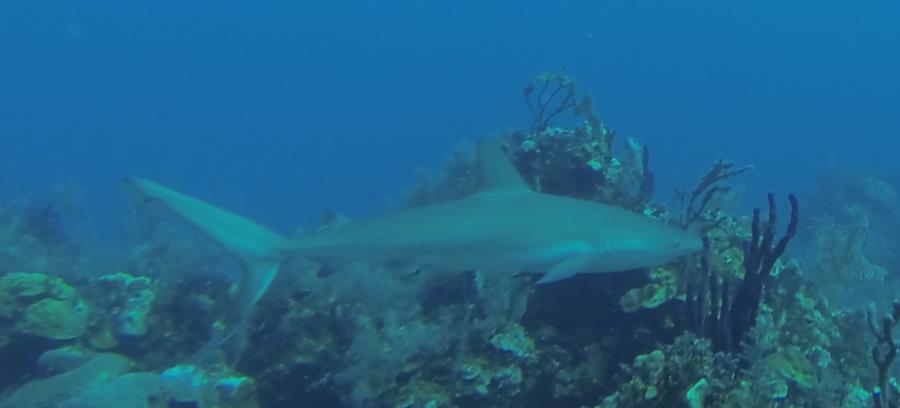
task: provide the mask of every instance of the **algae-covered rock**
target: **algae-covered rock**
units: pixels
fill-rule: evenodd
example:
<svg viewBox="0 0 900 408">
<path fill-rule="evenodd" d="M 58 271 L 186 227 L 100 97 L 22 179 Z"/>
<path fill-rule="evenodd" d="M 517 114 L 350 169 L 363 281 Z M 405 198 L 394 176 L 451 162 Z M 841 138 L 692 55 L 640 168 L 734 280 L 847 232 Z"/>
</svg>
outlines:
<svg viewBox="0 0 900 408">
<path fill-rule="evenodd" d="M 505 330 L 498 333 L 491 337 L 490 342 L 496 348 L 503 351 L 511 353 L 518 358 L 530 361 L 536 359 L 536 352 L 534 342 L 527 334 L 521 325 L 514 323 L 510 323 L 505 328 Z"/>
<path fill-rule="evenodd" d="M 67 400 L 82 392 L 109 382 L 119 377 L 126 372 L 131 364 L 130 360 L 122 356 L 114 354 L 100 354 L 88 362 L 73 370 L 62 374 L 47 378 L 33 381 L 21 387 L 0 403 L 0 408 L 36 408 L 59 407 Z"/>
<path fill-rule="evenodd" d="M 640 288 L 635 288 L 631 289 L 624 294 L 620 300 L 620 306 L 624 312 L 633 312 L 643 308 L 646 309 L 653 309 L 676 297 L 678 293 L 678 283 L 672 266 L 656 268 L 650 272 L 651 282 Z"/>
<path fill-rule="evenodd" d="M 783 378 L 801 387 L 806 388 L 812 387 L 815 382 L 816 376 L 816 367 L 804 354 L 798 347 L 791 346 L 783 349 L 771 355 L 766 358 L 766 364 L 781 374 Z"/>
<path fill-rule="evenodd" d="M 149 278 L 142 276 L 135 276 L 121 272 L 100 277 L 98 281 L 109 295 L 107 305 L 113 311 L 115 331 L 117 335 L 130 337 L 143 335 L 147 333 L 151 309 L 156 298 L 155 285 Z"/>
<path fill-rule="evenodd" d="M 22 333 L 57 340 L 66 340 L 80 337 L 85 333 L 87 325 L 87 311 L 85 306 L 82 302 L 75 303 L 53 299 L 44 299 L 30 306 L 25 310 L 24 315 L 17 324 L 17 330 Z"/>
<path fill-rule="evenodd" d="M 32 298 L 44 294 L 47 289 L 49 279 L 46 275 L 34 273 L 11 273 L 0 278 L 0 318 L 10 319 L 14 317 L 28 298 Z"/>
<path fill-rule="evenodd" d="M 46 351 L 37 359 L 37 366 L 43 374 L 58 374 L 70 371 L 79 367 L 89 361 L 92 357 L 90 353 L 78 347 L 72 346 L 67 346 Z"/>
<path fill-rule="evenodd" d="M 867 408 L 873 406 L 872 395 L 869 391 L 857 384 L 848 384 L 846 387 L 846 395 L 842 403 L 842 408 Z"/>
<path fill-rule="evenodd" d="M 76 290 L 59 278 L 39 273 L 27 273 L 17 272 L 0 277 L 0 302 L 25 301 L 40 297 L 51 297 L 61 299 L 70 299 L 76 296 Z"/>
<path fill-rule="evenodd" d="M 5 297 L 14 299 L 18 298 L 39 296 L 48 290 L 50 282 L 50 278 L 45 275 L 37 273 L 12 273 L 0 278 L 0 295 L 5 295 Z"/>
<path fill-rule="evenodd" d="M 709 384 L 706 378 L 702 378 L 690 387 L 686 393 L 685 398 L 690 408 L 703 408 L 703 402 L 709 390 Z"/>
<path fill-rule="evenodd" d="M 14 303 L 7 301 L 9 299 L 0 298 L 0 319 L 6 320 L 11 319 L 15 316 L 16 310 Z M 2 297 L 4 293 L 0 292 L 0 297 Z"/>
<path fill-rule="evenodd" d="M 448 406 L 452 406 L 452 397 L 439 385 L 418 377 L 402 388 L 400 396 L 397 398 L 398 402 L 395 407 L 409 407 L 436 408 Z"/>
<path fill-rule="evenodd" d="M 0 278 L 0 319 L 9 321 L 8 324 L 0 325 L 0 338 L 8 338 L 15 333 L 29 334 L 56 340 L 64 340 L 81 336 L 85 332 L 87 315 L 85 305 L 79 300 L 76 290 L 58 278 L 38 273 L 11 273 Z"/>
<path fill-rule="evenodd" d="M 120 355 L 103 353 L 96 356 L 67 372 L 43 379 L 33 381 L 21 387 L 0 403 L 0 408 L 163 408 L 170 407 L 170 401 L 180 402 L 190 406 L 226 408 L 258 408 L 254 380 L 221 367 L 216 371 L 207 371 L 194 366 L 176 366 L 160 375 L 152 372 L 127 372 L 132 365 L 129 359 Z"/>
<path fill-rule="evenodd" d="M 163 386 L 172 400 L 187 404 L 191 403 L 203 407 L 240 408 L 255 408 L 259 406 L 256 394 L 255 380 L 222 367 L 217 370 L 206 369 L 193 365 L 184 364 L 172 367 L 164 371 L 160 376 Z"/>
<path fill-rule="evenodd" d="M 109 350 L 119 346 L 119 341 L 111 331 L 101 328 L 91 332 L 87 340 L 91 348 L 98 350 Z"/>
<path fill-rule="evenodd" d="M 146 372 L 126 374 L 112 381 L 85 390 L 60 403 L 59 408 L 161 408 L 168 407 L 166 392 L 163 382 L 158 374 Z"/>
</svg>

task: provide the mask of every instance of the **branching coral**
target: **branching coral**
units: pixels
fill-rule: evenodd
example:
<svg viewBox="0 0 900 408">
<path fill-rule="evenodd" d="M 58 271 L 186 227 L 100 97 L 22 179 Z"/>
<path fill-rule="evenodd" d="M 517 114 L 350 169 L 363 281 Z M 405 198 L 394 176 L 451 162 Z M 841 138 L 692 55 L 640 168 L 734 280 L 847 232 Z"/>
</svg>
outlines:
<svg viewBox="0 0 900 408">
<path fill-rule="evenodd" d="M 878 384 L 873 391 L 874 397 L 874 404 L 876 408 L 891 408 L 900 406 L 900 400 L 897 396 L 900 392 L 894 384 L 889 384 L 889 371 L 897 355 L 898 345 L 893 336 L 893 330 L 900 319 L 900 301 L 894 301 L 892 312 L 885 315 L 879 325 L 876 321 L 876 310 L 874 304 L 870 305 L 867 315 L 869 326 L 878 343 L 871 350 L 872 358 L 878 369 Z"/>
<path fill-rule="evenodd" d="M 797 232 L 799 221 L 799 208 L 797 200 L 793 194 L 789 196 L 791 207 L 791 216 L 786 232 L 776 243 L 775 236 L 778 221 L 777 210 L 774 194 L 768 195 L 769 213 L 768 221 L 763 226 L 759 209 L 754 210 L 751 226 L 752 230 L 751 240 L 745 251 L 743 267 L 744 277 L 738 282 L 734 282 L 734 277 L 726 276 L 720 277 L 713 273 L 709 263 L 709 238 L 704 239 L 704 253 L 698 273 L 688 287 L 686 299 L 688 311 L 688 319 L 695 331 L 712 339 L 714 347 L 718 350 L 733 352 L 739 351 L 748 332 L 755 324 L 766 285 L 775 264 Z"/>
<path fill-rule="evenodd" d="M 534 77 L 528 82 L 523 90 L 523 97 L 532 115 L 531 131 L 535 133 L 541 132 L 548 128 L 551 120 L 555 117 L 569 110 L 577 107 L 579 103 L 576 94 L 576 81 L 565 74 L 563 69 L 556 73 L 543 73 Z"/>
<path fill-rule="evenodd" d="M 701 179 L 695 188 L 691 192 L 681 189 L 676 189 L 675 194 L 681 204 L 682 211 L 679 222 L 682 228 L 686 229 L 690 227 L 708 213 L 711 204 L 716 196 L 731 191 L 730 187 L 721 185 L 720 183 L 752 170 L 752 166 L 736 167 L 735 163 L 719 158 Z M 713 224 L 705 226 L 701 229 L 706 231 L 714 226 L 720 220 L 713 220 Z"/>
</svg>

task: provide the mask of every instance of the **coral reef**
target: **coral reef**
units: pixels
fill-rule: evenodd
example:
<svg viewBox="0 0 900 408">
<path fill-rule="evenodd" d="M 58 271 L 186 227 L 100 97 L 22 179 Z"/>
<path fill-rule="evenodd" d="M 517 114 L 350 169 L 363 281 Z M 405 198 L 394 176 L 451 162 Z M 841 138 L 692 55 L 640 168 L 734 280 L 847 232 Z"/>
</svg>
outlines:
<svg viewBox="0 0 900 408">
<path fill-rule="evenodd" d="M 871 394 L 864 389 L 875 380 L 871 368 L 862 357 L 866 355 L 866 338 L 860 335 L 861 326 L 864 322 L 860 315 L 831 311 L 823 297 L 801 278 L 796 264 L 788 264 L 773 277 L 761 308 L 757 323 L 750 331 L 739 354 L 716 350 L 709 340 L 689 334 L 681 336 L 672 343 L 645 354 L 624 368 L 617 391 L 604 399 L 600 406 L 704 406 L 708 407 L 785 406 L 817 407 L 824 406 L 871 406 Z"/>
<path fill-rule="evenodd" d="M 811 278 L 816 280 L 823 292 L 827 294 L 830 300 L 842 306 L 860 308 L 866 303 L 859 303 L 859 298 L 886 299 L 892 298 L 896 288 L 891 286 L 887 268 L 900 262 L 894 249 L 899 240 L 900 214 L 896 211 L 897 203 L 896 187 L 885 178 L 874 174 L 849 171 L 832 171 L 827 173 L 814 198 L 811 214 L 812 233 L 806 245 L 806 257 L 811 265 L 809 270 Z"/>
<path fill-rule="evenodd" d="M 722 406 L 728 390 L 734 388 L 734 379 L 731 374 L 736 370 L 735 363 L 724 355 L 713 353 L 709 341 L 687 334 L 677 338 L 674 343 L 660 349 L 636 356 L 632 364 L 625 367 L 623 374 L 628 378 L 614 393 L 604 398 L 599 405 L 602 408 L 627 407 L 717 406 Z"/>
<path fill-rule="evenodd" d="M 641 407 L 835 407 L 894 406 L 897 393 L 892 387 L 895 313 L 874 323 L 870 333 L 864 314 L 832 303 L 828 287 L 873 280 L 891 288 L 891 275 L 876 265 L 893 265 L 889 246 L 900 241 L 896 189 L 887 179 L 861 174 L 831 176 L 819 200 L 804 207 L 804 220 L 814 225 L 808 264 L 803 265 L 784 250 L 800 224 L 798 199 L 790 196 L 791 212 L 784 237 L 776 240 L 778 216 L 773 195 L 769 197 L 768 216 L 742 217 L 729 211 L 736 195 L 725 183 L 750 169 L 719 159 L 694 189 L 676 192 L 682 210 L 671 212 L 651 199 L 655 182 L 648 149 L 633 139 L 618 139 L 593 110 L 592 97 L 582 95 L 575 80 L 560 72 L 535 76 L 521 93 L 533 118 L 526 127 L 500 136 L 501 143 L 526 181 L 536 190 L 614 205 L 706 235 L 705 253 L 645 271 L 578 276 L 552 285 L 535 286 L 529 274 L 506 280 L 475 271 L 440 274 L 382 265 L 353 264 L 329 271 L 298 258 L 287 263 L 247 326 L 246 353 L 230 365 L 209 350 L 225 340 L 218 333 L 235 291 L 225 272 L 234 267 L 218 249 L 177 222 L 153 213 L 138 214 L 149 221 L 134 244 L 113 262 L 86 263 L 74 249 L 62 205 L 15 205 L 0 209 L 0 295 L 0 407 L 152 407 L 187 406 L 232 408 L 313 406 L 356 407 L 535 407 L 558 406 Z M 407 207 L 461 198 L 477 188 L 472 147 L 461 146 L 443 168 L 420 178 L 407 195 Z"/>
</svg>

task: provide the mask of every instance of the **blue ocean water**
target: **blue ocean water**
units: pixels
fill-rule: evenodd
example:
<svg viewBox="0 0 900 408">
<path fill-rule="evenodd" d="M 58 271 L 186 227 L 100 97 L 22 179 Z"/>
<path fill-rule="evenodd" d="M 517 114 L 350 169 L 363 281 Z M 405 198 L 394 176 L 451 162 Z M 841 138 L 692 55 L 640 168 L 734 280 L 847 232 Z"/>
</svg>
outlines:
<svg viewBox="0 0 900 408">
<path fill-rule="evenodd" d="M 872 346 L 896 350 L 877 330 L 900 321 L 900 304 L 869 333 L 862 311 L 870 301 L 885 311 L 900 285 L 895 266 L 900 262 L 900 171 L 895 156 L 900 147 L 900 9 L 896 1 L 693 2 L 609 1 L 236 1 L 76 2 L 5 0 L 0 7 L 0 368 L 1 407 L 16 406 L 22 386 L 92 369 L 139 375 L 150 384 L 162 381 L 187 404 L 212 383 L 216 398 L 228 400 L 252 387 L 264 406 L 577 406 L 629 406 L 629 395 L 654 407 L 705 400 L 707 406 L 762 398 L 767 406 L 868 406 L 882 394 L 897 407 L 900 389 L 879 394 L 899 371 L 869 355 Z M 648 273 L 580 275 L 552 286 L 489 278 L 472 271 L 433 283 L 419 269 L 396 276 L 358 268 L 341 273 L 287 262 L 272 289 L 254 305 L 262 311 L 233 325 L 248 330 L 220 333 L 236 294 L 219 272 L 242 269 L 207 241 L 176 226 L 136 238 L 135 224 L 154 217 L 138 213 L 122 178 L 142 176 L 234 211 L 284 234 L 317 228 L 321 212 L 334 209 L 353 217 L 373 217 L 401 207 L 421 168 L 441 170 L 458 144 L 529 127 L 533 119 L 523 100 L 523 86 L 537 73 L 562 71 L 578 81 L 578 91 L 593 94 L 595 111 L 622 139 L 633 137 L 648 147 L 656 183 L 653 201 L 674 204 L 673 188 L 691 188 L 720 156 L 755 169 L 730 181 L 743 195 L 739 208 L 705 212 L 692 227 L 712 236 L 712 249 Z M 802 226 L 781 262 L 767 265 L 778 272 L 752 300 L 735 296 L 762 259 L 749 243 L 748 208 L 763 207 L 767 192 L 776 192 L 785 227 L 789 192 L 800 196 Z M 679 223 L 675 204 L 666 216 L 647 201 L 602 194 L 636 189 L 598 181 L 590 171 L 581 196 Z M 237 338 L 246 333 L 242 361 L 202 369 L 199 356 Z M 706 314 L 716 295 L 724 306 L 751 304 L 748 322 L 724 322 Z M 557 178 L 552 158 L 537 165 L 519 157 L 552 188 L 583 182 Z M 97 406 L 83 400 L 116 395 L 100 385 L 74 388 L 68 406 Z M 33 316 L 67 316 L 70 333 L 47 332 Z M 73 232 L 61 203 L 67 199 L 88 212 Z M 684 374 L 678 381 L 654 377 L 653 363 Z M 556 123 L 571 137 L 583 117 L 562 117 Z M 697 280 L 708 298 L 691 298 Z M 537 131 L 528 142 L 553 138 Z"/>
<path fill-rule="evenodd" d="M 619 1 L 550 3 L 523 1 L 421 3 L 412 1 L 374 2 L 201 1 L 140 4 L 105 1 L 86 3 L 10 1 L 0 6 L 0 164 L 0 194 L 5 197 L 45 195 L 55 184 L 69 182 L 82 186 L 96 222 L 122 213 L 121 176 L 140 175 L 161 180 L 232 208 L 281 230 L 314 222 L 320 210 L 335 208 L 353 215 L 374 215 L 409 184 L 417 167 L 438 167 L 455 144 L 524 124 L 529 116 L 520 98 L 522 84 L 535 73 L 564 67 L 594 95 L 601 117 L 623 135 L 636 137 L 651 148 L 654 168 L 662 174 L 657 196 L 667 196 L 670 186 L 691 184 L 714 158 L 721 156 L 757 166 L 755 175 L 744 180 L 752 191 L 804 192 L 824 167 L 848 165 L 893 169 L 894 136 L 900 132 L 900 37 L 900 9 L 895 2 L 875 1 L 858 4 L 830 1 L 727 3 L 708 1 L 673 3 Z"/>
</svg>

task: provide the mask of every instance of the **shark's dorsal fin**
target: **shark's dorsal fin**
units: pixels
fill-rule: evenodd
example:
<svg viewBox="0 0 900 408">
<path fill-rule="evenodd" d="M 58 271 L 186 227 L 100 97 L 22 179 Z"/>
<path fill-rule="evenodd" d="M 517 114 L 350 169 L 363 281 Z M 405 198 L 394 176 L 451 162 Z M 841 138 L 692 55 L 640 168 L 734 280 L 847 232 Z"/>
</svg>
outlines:
<svg viewBox="0 0 900 408">
<path fill-rule="evenodd" d="M 522 192 L 531 191 L 530 187 L 527 185 L 513 165 L 509 157 L 503 152 L 495 139 L 483 139 L 478 143 L 477 158 L 480 179 L 479 192 Z"/>
<path fill-rule="evenodd" d="M 315 232 L 320 232 L 326 230 L 338 228 L 343 226 L 351 222 L 351 219 L 342 214 L 335 211 L 328 210 L 323 213 L 321 223 L 319 227 Z"/>
</svg>

